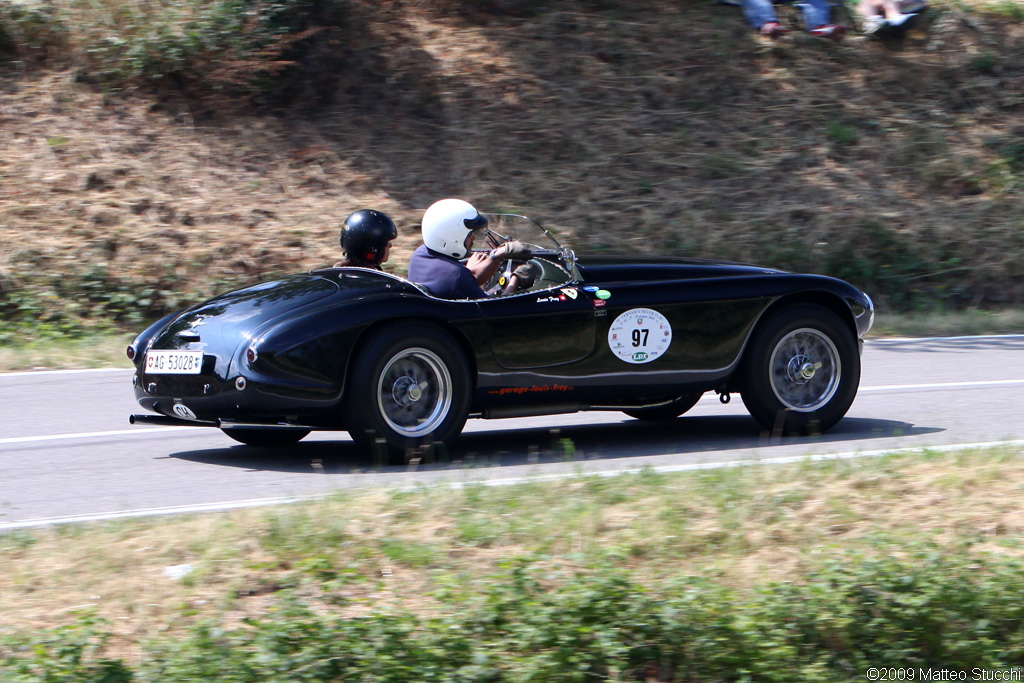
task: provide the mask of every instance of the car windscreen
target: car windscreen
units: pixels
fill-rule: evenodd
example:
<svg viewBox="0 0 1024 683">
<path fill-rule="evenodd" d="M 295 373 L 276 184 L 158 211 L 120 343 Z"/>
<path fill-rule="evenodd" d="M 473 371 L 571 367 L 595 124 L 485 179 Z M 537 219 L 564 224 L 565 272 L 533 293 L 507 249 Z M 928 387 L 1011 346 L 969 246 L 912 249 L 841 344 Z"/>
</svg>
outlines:
<svg viewBox="0 0 1024 683">
<path fill-rule="evenodd" d="M 523 216 L 512 214 L 499 214 L 485 213 L 488 220 L 488 227 L 484 232 L 490 246 L 494 247 L 511 240 L 517 240 L 533 246 L 536 251 L 557 253 L 561 246 L 549 231 L 533 220 Z"/>
</svg>

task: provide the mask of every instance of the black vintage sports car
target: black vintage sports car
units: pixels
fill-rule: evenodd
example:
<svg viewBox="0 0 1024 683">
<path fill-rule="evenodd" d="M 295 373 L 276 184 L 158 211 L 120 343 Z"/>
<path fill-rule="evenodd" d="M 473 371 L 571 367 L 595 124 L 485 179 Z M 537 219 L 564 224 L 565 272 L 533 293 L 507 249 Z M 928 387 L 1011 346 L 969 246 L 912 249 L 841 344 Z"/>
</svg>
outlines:
<svg viewBox="0 0 1024 683">
<path fill-rule="evenodd" d="M 645 420 L 672 420 L 692 408 L 704 392 L 739 393 L 751 415 L 767 428 L 792 433 L 823 432 L 839 421 L 851 406 L 859 385 L 861 344 L 875 317 L 870 297 L 847 283 L 823 276 L 795 274 L 751 265 L 685 259 L 600 257 L 580 261 L 537 223 L 523 216 L 489 215 L 491 244 L 517 239 L 530 244 L 536 279 L 527 290 L 483 300 L 441 300 L 417 285 L 394 275 L 361 268 L 330 268 L 239 289 L 163 318 L 139 335 L 127 350 L 137 369 L 133 380 L 138 403 L 155 414 L 132 415 L 132 423 L 211 426 L 248 445 L 279 446 L 297 442 L 313 430 L 346 430 L 363 449 L 385 449 L 396 463 L 438 444 L 452 445 L 469 417 L 494 418 L 612 409 Z M 494 278 L 509 277 L 513 263 Z"/>
</svg>

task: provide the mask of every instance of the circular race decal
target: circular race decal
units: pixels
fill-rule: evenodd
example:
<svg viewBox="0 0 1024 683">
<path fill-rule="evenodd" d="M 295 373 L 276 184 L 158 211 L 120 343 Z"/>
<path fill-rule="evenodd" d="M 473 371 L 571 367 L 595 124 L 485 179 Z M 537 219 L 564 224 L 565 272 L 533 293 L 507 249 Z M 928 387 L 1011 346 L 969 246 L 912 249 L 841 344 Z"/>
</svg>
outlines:
<svg viewBox="0 0 1024 683">
<path fill-rule="evenodd" d="M 608 343 L 611 350 L 617 357 L 626 362 L 636 364 L 648 363 L 660 357 L 669 348 L 672 338 L 671 325 L 663 315 L 652 309 L 636 308 L 622 313 L 612 322 L 608 334 Z"/>
<path fill-rule="evenodd" d="M 173 405 L 172 411 L 180 418 L 192 420 L 198 420 L 197 416 L 186 406 L 180 403 L 178 403 Z"/>
</svg>

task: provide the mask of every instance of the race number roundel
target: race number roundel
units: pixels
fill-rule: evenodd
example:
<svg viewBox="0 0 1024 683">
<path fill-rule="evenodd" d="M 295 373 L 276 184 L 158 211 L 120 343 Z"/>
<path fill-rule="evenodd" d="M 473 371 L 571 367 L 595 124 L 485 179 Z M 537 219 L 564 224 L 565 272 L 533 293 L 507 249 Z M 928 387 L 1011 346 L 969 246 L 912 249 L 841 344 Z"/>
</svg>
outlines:
<svg viewBox="0 0 1024 683">
<path fill-rule="evenodd" d="M 622 313 L 612 322 L 608 334 L 608 343 L 611 350 L 617 357 L 626 362 L 636 364 L 648 363 L 663 355 L 670 345 L 672 338 L 671 325 L 663 315 L 654 310 L 645 308 L 635 308 Z"/>
</svg>

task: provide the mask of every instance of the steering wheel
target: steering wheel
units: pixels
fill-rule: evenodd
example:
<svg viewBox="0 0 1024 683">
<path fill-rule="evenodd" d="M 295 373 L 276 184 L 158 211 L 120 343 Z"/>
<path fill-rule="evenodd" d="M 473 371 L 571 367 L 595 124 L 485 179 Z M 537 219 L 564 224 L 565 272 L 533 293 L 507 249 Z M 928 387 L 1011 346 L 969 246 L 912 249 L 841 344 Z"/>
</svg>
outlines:
<svg viewBox="0 0 1024 683">
<path fill-rule="evenodd" d="M 519 265 L 533 262 L 532 257 L 527 259 L 518 259 L 506 258 L 498 270 L 492 277 L 484 288 L 488 292 L 501 297 L 505 289 L 512 280 L 513 273 Z M 499 239 L 495 233 L 489 233 L 487 242 L 495 250 L 510 241 L 506 239 Z M 533 253 L 545 251 L 543 247 L 530 243 L 521 243 Z M 518 289 L 507 293 L 511 294 L 527 288 Z M 543 269 L 539 264 L 535 264 L 542 273 Z"/>
<path fill-rule="evenodd" d="M 505 287 L 509 282 L 517 264 L 522 262 L 516 262 L 511 259 L 506 259 L 488 282 L 484 289 L 489 293 L 493 291 L 496 296 L 501 296 Z"/>
<path fill-rule="evenodd" d="M 513 279 L 513 274 L 518 267 L 525 264 L 532 264 L 536 272 L 536 279 L 544 273 L 544 268 L 535 258 L 528 260 L 519 260 L 507 259 L 492 277 L 484 288 L 489 294 L 495 296 L 510 295 L 524 291 L 532 287 L 536 280 L 530 282 L 524 287 L 520 278 L 515 279 L 519 286 L 513 291 L 505 292 L 506 288 Z"/>
</svg>

